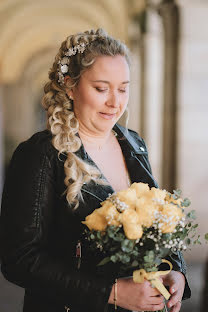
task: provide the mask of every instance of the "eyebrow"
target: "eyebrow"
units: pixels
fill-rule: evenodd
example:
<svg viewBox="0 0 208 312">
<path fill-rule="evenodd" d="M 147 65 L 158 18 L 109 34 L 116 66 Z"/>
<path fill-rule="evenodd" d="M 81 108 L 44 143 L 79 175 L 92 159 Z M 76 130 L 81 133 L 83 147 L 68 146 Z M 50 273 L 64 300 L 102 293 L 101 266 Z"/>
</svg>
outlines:
<svg viewBox="0 0 208 312">
<path fill-rule="evenodd" d="M 108 84 L 110 84 L 110 82 L 105 80 L 92 80 L 92 82 L 100 82 Z M 120 84 L 126 84 L 131 82 L 129 81 L 125 81 Z"/>
</svg>

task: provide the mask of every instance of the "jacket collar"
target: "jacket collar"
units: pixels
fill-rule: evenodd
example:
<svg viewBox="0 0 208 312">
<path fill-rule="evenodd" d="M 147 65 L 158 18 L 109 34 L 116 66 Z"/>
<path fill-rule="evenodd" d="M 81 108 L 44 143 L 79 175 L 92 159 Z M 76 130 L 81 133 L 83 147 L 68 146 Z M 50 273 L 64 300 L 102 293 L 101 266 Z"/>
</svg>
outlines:
<svg viewBox="0 0 208 312">
<path fill-rule="evenodd" d="M 116 124 L 113 129 L 118 135 L 121 140 L 123 138 L 129 146 L 132 151 L 136 153 L 135 154 L 147 155 L 147 151 L 146 146 L 142 138 L 139 137 L 137 133 L 131 130 L 129 130 L 126 128 L 125 128 L 118 124 Z"/>
</svg>

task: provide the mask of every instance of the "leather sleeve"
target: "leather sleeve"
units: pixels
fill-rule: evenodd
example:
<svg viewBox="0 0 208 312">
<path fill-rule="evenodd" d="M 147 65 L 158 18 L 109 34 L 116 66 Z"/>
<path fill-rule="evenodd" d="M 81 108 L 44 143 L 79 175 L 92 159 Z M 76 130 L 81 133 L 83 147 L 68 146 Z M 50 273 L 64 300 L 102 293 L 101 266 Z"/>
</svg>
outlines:
<svg viewBox="0 0 208 312">
<path fill-rule="evenodd" d="M 0 247 L 2 266 L 2 272 L 5 278 L 11 282 L 42 295 L 50 300 L 57 300 L 65 305 L 72 307 L 88 308 L 91 311 L 103 311 L 108 300 L 112 285 L 112 281 L 106 278 L 97 277 L 75 270 L 70 262 L 56 252 L 48 249 L 48 241 L 54 231 L 55 206 L 57 193 L 55 187 L 55 175 L 54 164 L 56 155 L 48 152 L 45 146 L 33 145 L 26 142 L 20 144 L 13 155 L 4 188 L 2 200 L 2 211 L 0 221 Z"/>
</svg>

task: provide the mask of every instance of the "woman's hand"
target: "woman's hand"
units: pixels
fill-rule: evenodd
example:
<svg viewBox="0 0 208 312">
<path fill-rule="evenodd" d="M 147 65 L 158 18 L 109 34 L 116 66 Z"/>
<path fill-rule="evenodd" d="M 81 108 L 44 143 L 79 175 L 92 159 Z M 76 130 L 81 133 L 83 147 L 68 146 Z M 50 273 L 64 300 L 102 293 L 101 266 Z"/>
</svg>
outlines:
<svg viewBox="0 0 208 312">
<path fill-rule="evenodd" d="M 169 286 L 169 291 L 171 295 L 171 296 L 167 304 L 168 308 L 172 308 L 170 310 L 170 312 L 179 312 L 181 307 L 181 302 L 184 290 L 185 284 L 185 280 L 184 275 L 180 272 L 175 271 L 171 271 L 170 273 L 164 276 L 161 276 L 162 279 L 165 286 Z"/>
<path fill-rule="evenodd" d="M 164 309 L 164 302 L 163 297 L 156 289 L 151 287 L 151 284 L 147 281 L 140 283 L 135 283 L 131 277 L 126 279 L 119 279 L 117 283 L 117 297 L 116 304 L 121 307 L 125 309 L 137 311 L 156 311 Z M 114 304 L 114 289 L 115 285 L 114 285 L 111 292 L 108 303 Z"/>
</svg>

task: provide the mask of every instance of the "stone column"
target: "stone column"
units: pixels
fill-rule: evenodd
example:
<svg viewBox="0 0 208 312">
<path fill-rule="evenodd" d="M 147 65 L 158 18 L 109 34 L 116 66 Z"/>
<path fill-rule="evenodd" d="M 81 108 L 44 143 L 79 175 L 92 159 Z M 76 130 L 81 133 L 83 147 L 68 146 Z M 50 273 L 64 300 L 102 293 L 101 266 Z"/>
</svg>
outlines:
<svg viewBox="0 0 208 312">
<path fill-rule="evenodd" d="M 139 52 L 140 60 L 140 110 L 140 135 L 144 138 L 146 138 L 146 107 L 147 109 L 146 100 L 146 87 L 147 89 L 146 82 L 146 78 L 147 80 L 146 73 L 146 61 L 147 63 L 146 56 L 146 22 L 147 14 L 145 9 L 140 15 L 140 17 L 139 22 L 141 35 L 140 36 Z"/>
<path fill-rule="evenodd" d="M 173 0 L 168 2 L 164 0 L 159 7 L 159 13 L 162 19 L 164 31 L 164 77 L 163 88 L 164 92 L 163 97 L 164 101 L 163 106 L 163 113 L 162 140 L 163 144 L 162 151 L 162 186 L 169 191 L 175 189 L 177 181 L 177 92 L 178 70 L 178 57 L 179 39 L 180 19 L 178 6 Z"/>
</svg>

